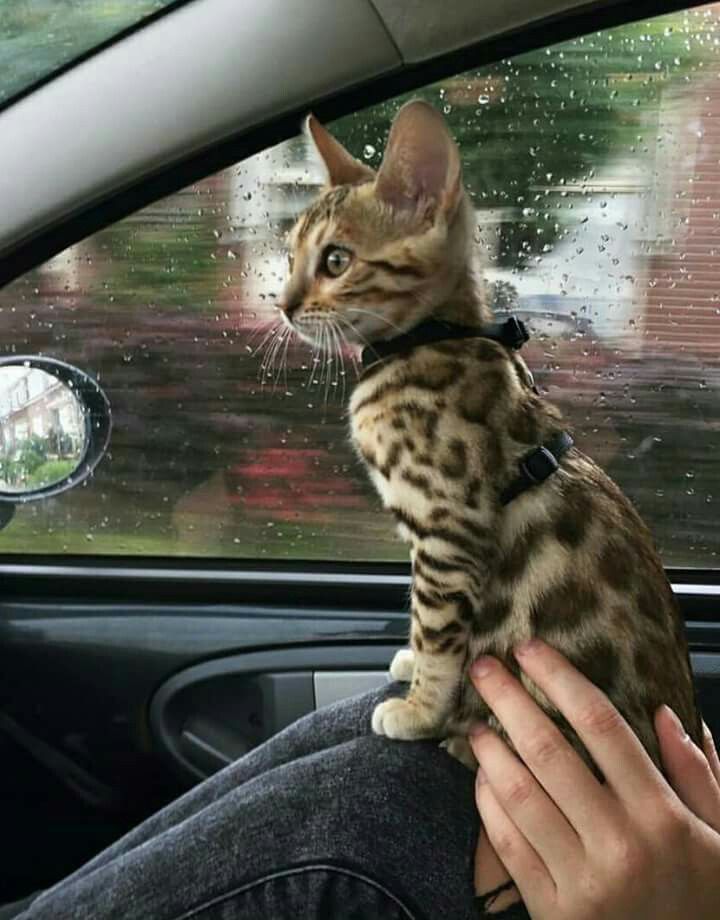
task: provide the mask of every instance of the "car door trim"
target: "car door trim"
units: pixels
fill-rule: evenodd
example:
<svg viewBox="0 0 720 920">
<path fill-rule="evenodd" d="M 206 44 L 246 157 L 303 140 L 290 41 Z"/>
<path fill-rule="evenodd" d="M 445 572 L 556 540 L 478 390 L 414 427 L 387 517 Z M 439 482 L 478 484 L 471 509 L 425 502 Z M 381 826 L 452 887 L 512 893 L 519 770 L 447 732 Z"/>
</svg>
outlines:
<svg viewBox="0 0 720 920">
<path fill-rule="evenodd" d="M 227 568 L 187 567 L 187 560 L 176 560 L 182 563 L 182 570 L 172 566 L 153 565 L 139 566 L 94 564 L 90 565 L 50 564 L 0 561 L 0 579 L 9 576 L 28 576 L 44 578 L 68 577 L 104 580 L 108 578 L 120 578 L 126 581 L 136 580 L 202 582 L 220 581 L 241 584 L 267 583 L 269 579 L 278 584 L 297 585 L 322 585 L 410 587 L 411 577 L 409 572 L 355 571 L 348 570 L 332 572 L 321 569 L 314 571 L 291 571 L 278 568 L 231 568 L 229 562 Z M 673 582 L 673 570 L 669 569 L 668 574 L 675 595 L 720 597 L 720 570 L 710 570 L 706 573 L 714 582 L 687 582 L 680 580 Z M 694 573 L 697 578 L 699 574 L 695 569 Z"/>
</svg>

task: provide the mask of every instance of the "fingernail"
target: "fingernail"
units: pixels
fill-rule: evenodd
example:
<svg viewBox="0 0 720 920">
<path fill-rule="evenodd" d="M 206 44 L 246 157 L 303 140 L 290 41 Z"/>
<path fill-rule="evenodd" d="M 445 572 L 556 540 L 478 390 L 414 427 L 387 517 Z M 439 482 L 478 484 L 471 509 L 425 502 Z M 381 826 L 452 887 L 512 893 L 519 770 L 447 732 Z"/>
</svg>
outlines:
<svg viewBox="0 0 720 920">
<path fill-rule="evenodd" d="M 489 656 L 480 656 L 474 663 L 471 668 L 471 673 L 474 678 L 484 678 L 489 674 L 495 665 L 495 662 L 493 658 Z"/>
<path fill-rule="evenodd" d="M 483 784 L 487 782 L 487 777 L 482 767 L 478 766 L 477 770 L 476 779 L 478 784 Z"/>
<path fill-rule="evenodd" d="M 676 731 L 682 741 L 686 743 L 689 739 L 689 736 L 677 715 L 675 713 L 670 707 L 665 704 L 662 705 L 669 713 Z"/>
<path fill-rule="evenodd" d="M 538 638 L 531 638 L 520 643 L 514 647 L 514 654 L 521 656 L 534 653 L 540 649 L 542 644 Z"/>
</svg>

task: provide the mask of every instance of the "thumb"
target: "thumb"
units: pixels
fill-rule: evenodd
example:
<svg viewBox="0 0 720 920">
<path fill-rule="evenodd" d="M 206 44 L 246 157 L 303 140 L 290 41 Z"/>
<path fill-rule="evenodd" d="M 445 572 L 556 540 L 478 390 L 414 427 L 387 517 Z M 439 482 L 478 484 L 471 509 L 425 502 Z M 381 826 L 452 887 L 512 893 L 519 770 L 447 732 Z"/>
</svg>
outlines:
<svg viewBox="0 0 720 920">
<path fill-rule="evenodd" d="M 678 718 L 670 708 L 664 705 L 657 710 L 655 717 L 655 728 L 659 743 L 664 768 L 671 786 L 683 803 L 699 818 L 720 832 L 720 786 L 706 754 L 696 746 L 685 732 Z"/>
</svg>

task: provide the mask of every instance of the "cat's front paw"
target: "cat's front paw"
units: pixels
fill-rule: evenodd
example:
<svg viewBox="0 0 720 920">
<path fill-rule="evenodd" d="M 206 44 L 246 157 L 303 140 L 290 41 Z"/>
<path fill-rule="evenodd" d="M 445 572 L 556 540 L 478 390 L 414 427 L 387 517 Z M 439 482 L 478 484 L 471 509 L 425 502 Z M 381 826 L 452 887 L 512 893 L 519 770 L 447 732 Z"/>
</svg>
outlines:
<svg viewBox="0 0 720 920">
<path fill-rule="evenodd" d="M 396 652 L 390 666 L 390 676 L 395 680 L 406 682 L 411 682 L 414 670 L 415 654 L 413 650 L 409 649 L 401 649 Z"/>
<path fill-rule="evenodd" d="M 374 733 L 394 739 L 407 740 L 436 737 L 439 733 L 437 723 L 420 707 L 413 703 L 401 698 L 391 698 L 380 704 L 375 708 L 372 718 L 372 729 Z"/>
</svg>

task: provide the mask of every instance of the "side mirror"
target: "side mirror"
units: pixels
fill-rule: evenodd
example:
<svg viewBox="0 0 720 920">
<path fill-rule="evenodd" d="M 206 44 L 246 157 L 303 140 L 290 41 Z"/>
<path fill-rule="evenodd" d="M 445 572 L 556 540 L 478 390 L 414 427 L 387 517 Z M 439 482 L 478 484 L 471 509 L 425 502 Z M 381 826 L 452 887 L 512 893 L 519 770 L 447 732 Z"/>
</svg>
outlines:
<svg viewBox="0 0 720 920">
<path fill-rule="evenodd" d="M 12 519 L 16 505 L 56 495 L 80 484 L 91 474 L 107 450 L 111 429 L 111 414 L 109 401 L 95 380 L 81 370 L 58 360 L 36 356 L 0 357 L 0 530 Z"/>
</svg>

